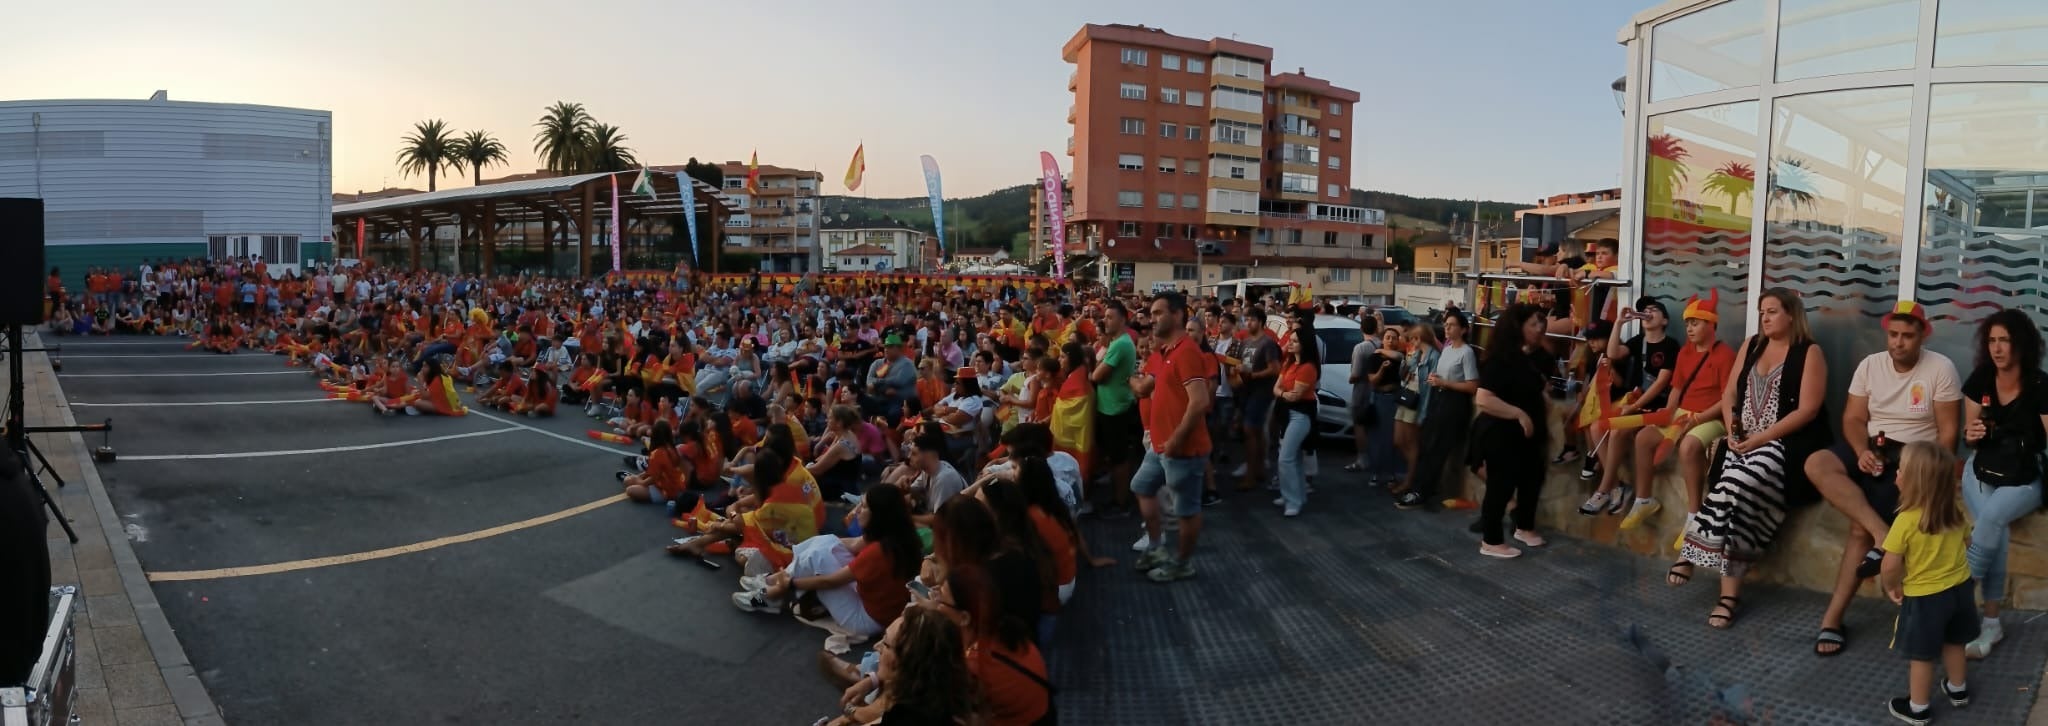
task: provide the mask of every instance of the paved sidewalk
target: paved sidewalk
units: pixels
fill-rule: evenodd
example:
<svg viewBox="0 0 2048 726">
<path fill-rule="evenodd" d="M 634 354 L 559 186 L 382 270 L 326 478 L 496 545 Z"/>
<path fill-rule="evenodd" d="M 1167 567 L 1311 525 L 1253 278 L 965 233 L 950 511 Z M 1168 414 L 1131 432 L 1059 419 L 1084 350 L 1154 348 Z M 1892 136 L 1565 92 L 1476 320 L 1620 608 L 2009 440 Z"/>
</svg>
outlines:
<svg viewBox="0 0 2048 726">
<path fill-rule="evenodd" d="M 223 722 L 163 614 L 89 457 L 99 438 L 72 434 L 39 434 L 31 437 L 67 486 L 52 492 L 81 540 L 74 546 L 53 520 L 48 529 L 53 584 L 80 586 L 82 606 L 76 617 L 77 714 L 84 724 L 118 724 L 122 726 L 199 726 Z M 74 421 L 44 353 L 27 353 L 24 358 L 27 426 L 74 425 Z M 24 348 L 42 347 L 34 334 L 25 337 Z M 0 383 L 7 379 L 7 366 L 0 365 Z M 118 420 L 114 445 L 119 449 Z M 63 338 L 50 341 L 61 346 Z"/>
<path fill-rule="evenodd" d="M 1852 642 L 1845 654 L 1823 660 L 1810 652 L 1825 594 L 1760 585 L 1747 587 L 1735 627 L 1721 632 L 1704 624 L 1716 594 L 1713 572 L 1704 572 L 1682 589 L 1663 584 L 1666 563 L 1601 545 L 1558 537 L 1512 561 L 1481 557 L 1467 527 L 1475 513 L 1401 512 L 1392 507 L 1386 494 L 1339 470 L 1329 453 L 1305 514 L 1282 519 L 1269 492 L 1236 493 L 1208 512 L 1194 581 L 1154 585 L 1129 570 L 1138 521 L 1083 519 L 1091 549 L 1119 557 L 1117 568 L 1087 571 L 1057 635 L 1052 659 L 1064 722 L 1185 725 L 1192 723 L 1859 724 L 1890 723 L 1883 702 L 1905 693 L 1907 666 L 1887 645 L 1896 608 L 1875 599 L 1858 600 L 1848 618 Z M 2007 638 L 1990 659 L 1973 663 L 1968 677 L 1975 700 L 1964 710 L 1936 705 L 1937 722 L 1951 724 L 2027 724 L 2048 655 L 2048 621 L 2035 612 L 2008 612 Z"/>
</svg>

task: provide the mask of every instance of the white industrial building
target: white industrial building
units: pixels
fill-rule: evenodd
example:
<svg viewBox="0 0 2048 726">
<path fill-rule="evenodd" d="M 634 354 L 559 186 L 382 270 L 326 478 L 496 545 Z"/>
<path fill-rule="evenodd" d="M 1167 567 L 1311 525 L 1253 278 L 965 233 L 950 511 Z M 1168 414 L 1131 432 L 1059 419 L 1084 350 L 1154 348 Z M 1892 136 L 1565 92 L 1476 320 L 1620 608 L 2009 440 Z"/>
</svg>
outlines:
<svg viewBox="0 0 2048 726">
<path fill-rule="evenodd" d="M 324 111 L 238 104 L 171 101 L 160 91 L 149 100 L 48 100 L 0 101 L 0 197 L 38 197 L 45 200 L 46 264 L 60 268 L 67 286 L 77 290 L 88 266 L 132 268 L 146 261 L 261 253 L 275 273 L 331 256 L 330 230 L 331 113 Z"/>
</svg>

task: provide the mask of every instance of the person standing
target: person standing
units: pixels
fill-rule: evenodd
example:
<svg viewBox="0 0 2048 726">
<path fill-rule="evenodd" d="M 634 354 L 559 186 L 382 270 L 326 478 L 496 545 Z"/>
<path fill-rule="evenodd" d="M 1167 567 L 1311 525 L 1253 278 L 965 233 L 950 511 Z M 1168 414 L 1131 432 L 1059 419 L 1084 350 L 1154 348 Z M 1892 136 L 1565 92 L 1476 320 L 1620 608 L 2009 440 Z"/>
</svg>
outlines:
<svg viewBox="0 0 2048 726">
<path fill-rule="evenodd" d="M 1136 564 L 1152 581 L 1164 583 L 1194 576 L 1192 558 L 1201 530 L 1201 489 L 1211 443 L 1203 423 L 1211 402 L 1209 359 L 1185 333 L 1186 298 L 1176 291 L 1155 296 L 1151 308 L 1155 345 L 1140 374 L 1131 381 L 1133 390 L 1147 408 L 1144 427 L 1150 445 L 1130 485 L 1138 496 L 1149 539 L 1161 543 L 1162 513 L 1158 495 L 1162 489 L 1172 490 L 1173 513 L 1180 523 L 1176 552 L 1169 553 L 1163 543 L 1147 551 Z"/>
<path fill-rule="evenodd" d="M 1238 402 L 1242 416 L 1241 423 L 1245 445 L 1243 449 L 1245 460 L 1234 474 L 1243 477 L 1238 486 L 1239 491 L 1248 491 L 1265 483 L 1267 479 L 1266 463 L 1269 443 L 1266 434 L 1270 423 L 1274 399 L 1271 393 L 1280 370 L 1279 359 L 1282 352 L 1267 328 L 1266 313 L 1258 307 L 1252 307 L 1242 321 L 1245 334 L 1240 370 L 1242 396 Z M 1154 319 L 1155 332 L 1160 323 Z"/>
<path fill-rule="evenodd" d="M 1142 452 L 1142 424 L 1129 381 L 1136 371 L 1137 361 L 1136 347 L 1128 333 L 1129 311 L 1120 300 L 1111 299 L 1106 302 L 1104 321 L 1105 343 L 1101 346 L 1100 359 L 1089 375 L 1095 391 L 1095 414 L 1096 458 L 1103 463 L 1097 470 L 1106 472 L 1113 487 L 1115 513 L 1127 512 L 1131 501 L 1130 482 Z M 1155 534 L 1149 546 L 1159 545 Z"/>
<path fill-rule="evenodd" d="M 1547 426 L 1546 375 L 1555 365 L 1545 345 L 1546 317 L 1540 309 L 1525 303 L 1509 307 L 1497 320 L 1481 369 L 1476 402 L 1487 423 L 1473 444 L 1482 447 L 1487 472 L 1486 489 L 1481 509 L 1482 555 L 1501 558 L 1514 558 L 1522 552 L 1506 543 L 1501 520 L 1511 499 L 1516 503 L 1513 515 L 1515 539 L 1532 548 L 1546 543 L 1534 530 L 1536 510 L 1546 470 L 1543 457 L 1548 438 Z"/>
<path fill-rule="evenodd" d="M 1281 374 L 1273 390 L 1282 408 L 1286 423 L 1281 437 L 1278 463 L 1281 496 L 1274 505 L 1283 507 L 1283 516 L 1292 518 L 1299 515 L 1306 501 L 1307 487 L 1303 471 L 1303 444 L 1313 432 L 1315 420 L 1316 394 L 1320 365 L 1317 346 L 1313 342 L 1303 345 L 1303 339 L 1316 340 L 1311 331 L 1299 331 L 1289 338 L 1284 348 L 1284 363 Z"/>
<path fill-rule="evenodd" d="M 1421 435 L 1422 449 L 1412 476 L 1410 489 L 1397 497 L 1396 506 L 1401 509 L 1436 508 L 1438 488 L 1446 466 L 1459 445 L 1463 443 L 1472 418 L 1473 398 L 1479 388 L 1480 369 L 1475 348 L 1465 342 L 1470 329 L 1466 316 L 1456 309 L 1445 313 L 1443 324 L 1444 342 L 1434 370 L 1429 371 L 1425 383 L 1433 390 L 1425 407 Z"/>
<path fill-rule="evenodd" d="M 1988 316 L 1978 328 L 1976 367 L 1962 386 L 1965 407 L 1963 439 L 1974 449 L 1963 471 L 1962 498 L 1972 520 L 1967 556 L 1970 573 L 1981 589 L 1982 619 L 1980 635 L 1964 647 L 1969 658 L 1985 658 L 2003 636 L 2000 614 L 2005 593 L 2006 561 L 2011 522 L 2042 507 L 2043 452 L 2048 450 L 2048 376 L 2042 373 L 2043 341 L 2033 322 L 2020 310 L 2006 309 Z"/>
<path fill-rule="evenodd" d="M 1832 598 L 1824 614 L 1815 645 L 1816 655 L 1831 656 L 1846 646 L 1843 618 L 1861 582 L 1877 575 L 1883 559 L 1882 543 L 1898 510 L 1897 456 L 1906 443 L 1934 442 L 1947 452 L 1956 450 L 1962 413 L 1960 379 L 1953 363 L 1946 356 L 1923 348 L 1932 330 L 1922 305 L 1902 300 L 1882 319 L 1887 339 L 1886 350 L 1863 358 L 1853 374 L 1842 418 L 1842 441 L 1805 459 L 1805 473 L 1826 501 L 1851 521 Z"/>
<path fill-rule="evenodd" d="M 1377 423 L 1372 375 L 1378 368 L 1378 353 L 1380 349 L 1379 325 L 1370 308 L 1361 307 L 1359 315 L 1361 339 L 1351 352 L 1348 382 L 1351 387 L 1348 404 L 1352 421 L 1352 429 L 1356 454 L 1353 462 L 1343 467 L 1346 472 L 1361 472 L 1367 470 L 1371 436 Z"/>
</svg>

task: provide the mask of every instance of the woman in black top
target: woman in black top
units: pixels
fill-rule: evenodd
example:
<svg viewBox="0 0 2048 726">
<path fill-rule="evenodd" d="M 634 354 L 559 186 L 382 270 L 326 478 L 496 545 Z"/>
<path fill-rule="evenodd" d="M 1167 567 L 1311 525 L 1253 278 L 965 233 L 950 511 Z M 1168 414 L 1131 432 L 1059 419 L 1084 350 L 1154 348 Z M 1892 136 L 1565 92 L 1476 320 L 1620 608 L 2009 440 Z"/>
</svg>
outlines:
<svg viewBox="0 0 2048 726">
<path fill-rule="evenodd" d="M 1501 519 L 1511 498 L 1516 504 L 1513 515 L 1516 539 L 1529 547 L 1541 547 L 1545 541 L 1534 531 L 1536 510 L 1547 469 L 1544 460 L 1548 424 L 1545 371 L 1555 370 L 1555 361 L 1544 346 L 1547 321 L 1543 311 L 1531 305 L 1519 304 L 1509 307 L 1496 321 L 1480 370 L 1480 385 L 1475 401 L 1487 424 L 1475 443 L 1485 453 L 1486 489 L 1481 511 L 1482 541 L 1481 555 L 1508 558 L 1519 556 L 1520 550 L 1506 544 Z"/>
<path fill-rule="evenodd" d="M 1967 558 L 1972 577 L 1980 583 L 1984 618 L 1979 637 L 1964 647 L 1969 657 L 1984 658 L 2003 635 L 1998 618 L 2005 593 L 2006 558 L 2010 523 L 2042 507 L 2042 454 L 2048 447 L 2048 377 L 2041 372 L 2044 342 L 2033 322 L 2020 310 L 2008 309 L 1990 315 L 1978 328 L 1976 366 L 1962 386 L 1965 403 L 1965 440 L 1973 449 L 1960 486 L 1973 523 Z"/>
</svg>

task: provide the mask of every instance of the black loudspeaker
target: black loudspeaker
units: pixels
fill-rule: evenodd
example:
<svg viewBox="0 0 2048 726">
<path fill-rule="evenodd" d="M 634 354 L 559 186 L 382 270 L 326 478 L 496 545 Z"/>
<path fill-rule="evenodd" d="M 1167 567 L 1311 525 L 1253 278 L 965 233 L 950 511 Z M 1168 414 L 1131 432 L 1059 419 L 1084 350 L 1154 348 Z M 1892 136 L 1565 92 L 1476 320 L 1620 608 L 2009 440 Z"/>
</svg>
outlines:
<svg viewBox="0 0 2048 726">
<path fill-rule="evenodd" d="M 44 321 L 45 273 L 44 203 L 40 198 L 0 198 L 0 325 L 35 325 Z"/>
</svg>

